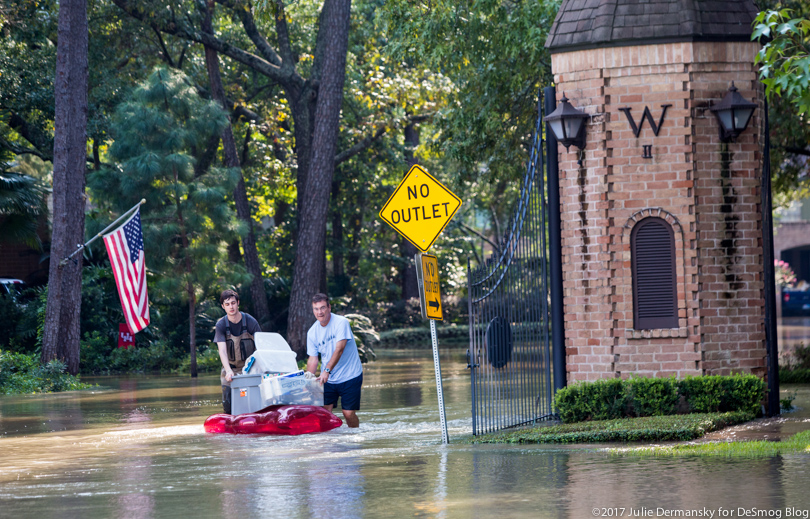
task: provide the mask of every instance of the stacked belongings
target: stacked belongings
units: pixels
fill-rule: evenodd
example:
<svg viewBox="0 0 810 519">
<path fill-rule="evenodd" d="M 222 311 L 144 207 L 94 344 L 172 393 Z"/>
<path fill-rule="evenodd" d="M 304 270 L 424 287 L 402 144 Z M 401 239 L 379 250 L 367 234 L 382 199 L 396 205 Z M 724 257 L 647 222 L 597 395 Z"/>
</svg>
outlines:
<svg viewBox="0 0 810 519">
<path fill-rule="evenodd" d="M 323 402 L 323 387 L 311 373 L 298 369 L 295 354 L 280 334 L 260 332 L 254 335 L 256 350 L 248 359 L 242 374 L 234 376 L 231 385 L 233 415 L 219 414 L 209 417 L 205 423 L 205 432 L 231 433 L 297 434 L 328 431 L 343 424 L 338 417 L 322 408 Z"/>
</svg>

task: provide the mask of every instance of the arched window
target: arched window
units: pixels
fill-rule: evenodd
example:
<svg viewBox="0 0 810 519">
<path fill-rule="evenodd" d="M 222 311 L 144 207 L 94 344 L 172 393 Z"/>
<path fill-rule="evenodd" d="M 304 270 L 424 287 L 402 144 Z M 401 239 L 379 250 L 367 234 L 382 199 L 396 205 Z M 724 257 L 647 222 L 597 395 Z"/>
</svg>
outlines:
<svg viewBox="0 0 810 519">
<path fill-rule="evenodd" d="M 649 217 L 640 221 L 633 229 L 631 235 L 634 317 L 634 329 L 678 328 L 678 322 L 674 235 L 673 229 L 665 220 L 655 217 Z"/>
</svg>

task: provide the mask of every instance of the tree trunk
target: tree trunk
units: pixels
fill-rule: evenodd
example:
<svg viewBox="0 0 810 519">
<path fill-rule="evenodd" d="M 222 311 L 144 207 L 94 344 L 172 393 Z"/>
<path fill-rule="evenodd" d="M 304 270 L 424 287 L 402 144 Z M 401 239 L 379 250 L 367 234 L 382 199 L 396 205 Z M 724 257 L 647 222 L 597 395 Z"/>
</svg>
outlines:
<svg viewBox="0 0 810 519">
<path fill-rule="evenodd" d="M 187 284 L 188 297 L 189 301 L 188 306 L 189 313 L 190 349 L 190 374 L 192 378 L 196 378 L 198 375 L 197 367 L 196 350 L 196 295 L 190 279 Z"/>
<path fill-rule="evenodd" d="M 288 323 L 288 341 L 301 359 L 306 353 L 306 331 L 314 319 L 311 307 L 311 296 L 318 291 L 321 271 L 323 267 L 327 217 L 331 184 L 333 175 L 342 101 L 349 27 L 351 0 L 325 0 L 324 9 L 328 9 L 329 15 L 322 18 L 322 24 L 319 31 L 324 31 L 324 54 L 315 114 L 310 162 L 304 187 L 304 196 L 299 205 L 300 225 L 298 235 Z"/>
<path fill-rule="evenodd" d="M 345 275 L 344 258 L 344 246 L 342 214 L 339 201 L 340 191 L 340 182 L 335 180 L 332 185 L 331 201 L 332 205 L 332 251 L 333 277 L 341 283 Z"/>
<path fill-rule="evenodd" d="M 254 316 L 265 328 L 271 320 L 268 302 L 262 276 L 261 268 L 246 189 L 230 121 L 221 134 L 226 167 L 240 168 L 240 179 L 233 193 L 237 212 L 237 217 L 247 225 L 247 232 L 242 241 L 246 269 L 251 275 L 250 293 L 253 306 Z M 205 47 L 205 57 L 208 74 L 214 99 L 223 106 L 226 111 L 231 112 L 227 105 L 221 79 L 217 52 L 209 47 Z M 213 7 L 213 1 L 211 1 L 203 21 L 203 31 L 213 34 L 211 18 Z"/>
<path fill-rule="evenodd" d="M 76 245 L 84 242 L 86 146 L 88 69 L 88 30 L 86 0 L 61 0 L 59 5 L 57 55 L 54 88 L 55 109 L 54 130 L 53 187 L 53 227 L 47 301 L 41 357 L 43 364 L 57 358 L 66 362 L 69 373 L 77 374 L 79 370 L 80 350 L 80 322 L 82 257 L 78 255 L 64 265 L 59 262 L 76 249 Z"/>
<path fill-rule="evenodd" d="M 401 249 L 404 261 L 404 264 L 401 270 L 401 296 L 403 300 L 407 300 L 420 297 L 414 260 L 415 254 L 419 251 L 411 242 L 403 238 Z M 418 163 L 414 155 L 414 150 L 418 147 L 420 138 L 419 131 L 415 128 L 414 123 L 410 123 L 404 129 L 405 157 L 410 167 Z"/>
</svg>

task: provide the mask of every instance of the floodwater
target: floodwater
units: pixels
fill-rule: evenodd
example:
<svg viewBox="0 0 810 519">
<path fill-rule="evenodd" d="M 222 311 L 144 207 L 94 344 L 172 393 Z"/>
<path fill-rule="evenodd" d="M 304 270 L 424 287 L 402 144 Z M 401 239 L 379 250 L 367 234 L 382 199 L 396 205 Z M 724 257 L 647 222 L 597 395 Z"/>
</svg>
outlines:
<svg viewBox="0 0 810 519">
<path fill-rule="evenodd" d="M 379 361 L 366 366 L 360 430 L 341 428 L 326 433 L 293 437 L 215 435 L 203 432 L 203 419 L 220 410 L 218 377 L 209 375 L 195 381 L 180 377 L 85 378 L 102 386 L 99 390 L 50 395 L 0 396 L 0 517 L 93 517 L 136 518 L 159 517 L 401 518 L 405 517 L 480 518 L 693 517 L 810 517 L 810 454 L 798 454 L 766 459 L 668 458 L 636 458 L 591 447 L 474 445 L 457 442 L 471 433 L 469 381 L 461 349 L 448 349 L 441 355 L 451 445 L 441 445 L 431 354 L 422 350 L 381 352 Z"/>
</svg>

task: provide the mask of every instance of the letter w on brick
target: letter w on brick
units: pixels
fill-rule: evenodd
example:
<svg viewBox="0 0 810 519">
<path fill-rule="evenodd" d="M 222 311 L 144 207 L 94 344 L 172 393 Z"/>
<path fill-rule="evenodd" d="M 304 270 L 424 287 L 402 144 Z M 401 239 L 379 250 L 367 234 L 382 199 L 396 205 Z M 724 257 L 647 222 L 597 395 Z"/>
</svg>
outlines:
<svg viewBox="0 0 810 519">
<path fill-rule="evenodd" d="M 648 120 L 654 132 L 655 136 L 657 136 L 663 123 L 666 112 L 669 107 L 673 105 L 670 104 L 660 105 L 663 109 L 657 126 L 653 119 L 649 108 L 645 106 L 641 120 L 638 126 L 636 124 L 631 114 L 631 108 L 627 107 L 619 108 L 619 110 L 624 112 L 630 124 L 636 138 L 638 138 L 645 119 Z"/>
</svg>

